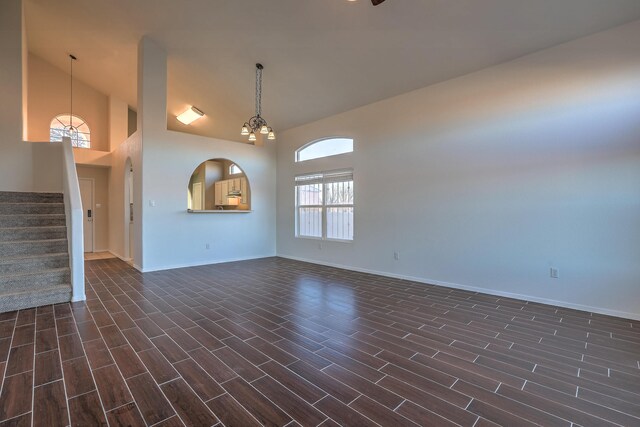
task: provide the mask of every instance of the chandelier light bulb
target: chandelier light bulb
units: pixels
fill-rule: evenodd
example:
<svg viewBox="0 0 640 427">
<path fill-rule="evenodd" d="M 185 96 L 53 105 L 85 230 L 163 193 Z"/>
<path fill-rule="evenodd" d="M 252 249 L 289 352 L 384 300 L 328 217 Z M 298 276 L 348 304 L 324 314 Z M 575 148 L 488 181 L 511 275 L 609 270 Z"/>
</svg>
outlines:
<svg viewBox="0 0 640 427">
<path fill-rule="evenodd" d="M 249 136 L 248 140 L 253 142 L 256 141 L 256 136 L 254 132 L 251 132 L 249 135 Z"/>
<path fill-rule="evenodd" d="M 246 136 L 250 133 L 248 128 L 245 124 L 242 128 L 241 133 L 242 136 Z"/>
<path fill-rule="evenodd" d="M 276 139 L 275 134 L 273 131 L 269 131 L 268 134 L 268 140 L 274 140 Z"/>
<path fill-rule="evenodd" d="M 264 126 L 263 124 L 260 130 L 260 133 L 264 135 L 268 134 L 269 132 L 269 130 L 266 124 Z"/>
</svg>

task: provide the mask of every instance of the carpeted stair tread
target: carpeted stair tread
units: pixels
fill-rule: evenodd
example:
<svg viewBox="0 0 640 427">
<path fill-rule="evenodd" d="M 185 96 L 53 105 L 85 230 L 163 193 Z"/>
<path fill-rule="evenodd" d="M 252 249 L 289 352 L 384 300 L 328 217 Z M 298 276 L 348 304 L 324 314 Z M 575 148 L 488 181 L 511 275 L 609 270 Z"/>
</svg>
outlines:
<svg viewBox="0 0 640 427">
<path fill-rule="evenodd" d="M 29 203 L 23 202 L 15 203 L 9 202 L 11 203 L 0 202 L 0 215 L 37 214 L 35 215 L 50 214 L 64 214 L 64 203 Z"/>
<path fill-rule="evenodd" d="M 0 203 L 49 203 L 58 203 L 63 202 L 63 193 L 49 193 L 27 192 L 14 192 L 0 191 Z"/>
<path fill-rule="evenodd" d="M 68 283 L 62 283 L 37 289 L 33 289 L 10 292 L 0 292 L 0 312 L 4 312 L 40 306 L 67 302 L 71 300 L 72 292 L 72 286 Z"/>
<path fill-rule="evenodd" d="M 4 257 L 0 258 L 0 265 L 6 264 L 23 262 L 27 262 L 31 260 L 43 259 L 54 258 L 64 258 L 68 259 L 68 253 L 65 251 L 61 252 L 51 253 L 42 254 L 28 255 L 19 255 L 8 257 Z"/>
<path fill-rule="evenodd" d="M 6 279 L 15 278 L 25 278 L 31 276 L 37 276 L 51 274 L 62 273 L 70 271 L 69 267 L 64 267 L 62 268 L 58 268 L 50 269 L 39 271 L 16 274 L 4 275 L 0 276 L 0 282 Z"/>
<path fill-rule="evenodd" d="M 33 256 L 9 257 L 0 259 L 0 276 L 20 274 L 23 273 L 41 271 L 69 267 L 69 258 L 67 253 L 59 253 L 55 254 L 46 254 Z"/>
<path fill-rule="evenodd" d="M 34 240 L 4 242 L 0 242 L 0 257 L 28 256 L 33 255 L 38 255 L 50 253 L 58 253 L 68 249 L 67 238 L 62 239 Z"/>
<path fill-rule="evenodd" d="M 66 218 L 64 214 L 44 214 L 40 215 L 36 214 L 17 214 L 15 215 L 0 215 L 0 227 L 3 228 L 26 227 L 57 226 L 61 226 L 66 225 Z"/>
<path fill-rule="evenodd" d="M 37 227 L 0 227 L 0 241 L 3 242 L 29 241 L 40 240 L 63 239 L 67 237 L 67 233 L 66 226 L 41 226 Z"/>
<path fill-rule="evenodd" d="M 42 288 L 64 283 L 70 282 L 70 271 L 69 267 L 58 268 L 45 270 L 34 272 L 23 272 L 0 276 L 0 294 L 11 292 L 26 291 L 30 289 L 35 291 Z"/>
</svg>

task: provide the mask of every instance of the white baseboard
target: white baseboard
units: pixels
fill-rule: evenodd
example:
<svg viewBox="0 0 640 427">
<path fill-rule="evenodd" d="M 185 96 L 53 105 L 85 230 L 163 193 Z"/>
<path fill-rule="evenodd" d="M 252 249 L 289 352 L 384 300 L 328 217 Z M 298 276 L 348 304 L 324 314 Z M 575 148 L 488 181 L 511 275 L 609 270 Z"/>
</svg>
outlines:
<svg viewBox="0 0 640 427">
<path fill-rule="evenodd" d="M 76 302 L 85 301 L 86 299 L 86 295 L 83 294 L 82 296 L 73 296 L 71 302 Z"/>
<path fill-rule="evenodd" d="M 457 289 L 503 297 L 523 300 L 589 312 L 628 319 L 640 320 L 640 313 L 633 313 L 598 307 L 595 307 L 527 295 L 494 290 L 424 278 L 356 267 L 336 263 L 332 263 L 288 255 L 278 254 L 278 257 L 321 265 L 353 271 L 366 273 L 393 278 Z"/>
<path fill-rule="evenodd" d="M 205 260 L 193 262 L 168 265 L 146 268 L 142 269 L 134 264 L 135 268 L 144 273 L 149 272 L 161 271 L 181 268 L 192 267 L 207 265 L 211 265 L 232 262 L 242 261 L 265 258 L 271 257 L 275 257 L 275 254 L 268 254 L 264 255 L 261 255 L 249 257 L 243 257 L 231 258 L 212 260 Z"/>
<path fill-rule="evenodd" d="M 117 258 L 118 258 L 123 261 L 128 263 L 129 262 L 133 259 L 129 258 L 126 258 L 115 252 L 110 250 L 106 251 L 110 253 L 112 253 L 111 254 Z"/>
</svg>

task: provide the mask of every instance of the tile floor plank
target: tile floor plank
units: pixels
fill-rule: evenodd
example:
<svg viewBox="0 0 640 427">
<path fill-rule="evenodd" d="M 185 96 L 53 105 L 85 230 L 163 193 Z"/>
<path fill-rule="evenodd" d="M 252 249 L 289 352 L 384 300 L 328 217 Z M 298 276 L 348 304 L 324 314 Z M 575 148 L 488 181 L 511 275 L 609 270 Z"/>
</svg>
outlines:
<svg viewBox="0 0 640 427">
<path fill-rule="evenodd" d="M 62 363 L 64 379 L 65 381 L 68 399 L 69 398 L 87 393 L 95 389 L 95 384 L 86 358 L 82 357 L 74 359 L 68 360 Z"/>
<path fill-rule="evenodd" d="M 3 383 L 2 392 L 0 395 L 0 422 L 31 411 L 32 399 L 33 375 L 31 371 L 5 378 Z"/>
<path fill-rule="evenodd" d="M 283 426 L 293 420 L 290 417 L 258 391 L 241 378 L 237 377 L 223 384 L 228 393 L 244 406 L 245 409 L 249 412 L 265 426 Z"/>
<path fill-rule="evenodd" d="M 63 381 L 56 381 L 34 388 L 34 405 L 33 412 L 34 426 L 52 427 L 57 426 L 63 427 L 68 425 L 67 403 L 65 394 Z"/>
<path fill-rule="evenodd" d="M 62 366 L 61 366 L 59 353 L 56 349 L 50 352 L 35 354 L 35 371 L 34 386 L 38 386 L 43 384 L 62 379 Z"/>
<path fill-rule="evenodd" d="M 225 426 L 243 426 L 250 427 L 263 425 L 255 418 L 234 399 L 229 394 L 225 394 L 217 398 L 213 399 L 207 403 L 209 407 L 217 416 Z"/>
<path fill-rule="evenodd" d="M 148 371 L 134 350 L 128 345 L 123 346 L 111 349 L 111 354 L 123 375 L 126 379 L 143 373 Z"/>
<path fill-rule="evenodd" d="M 146 425 L 139 412 L 136 405 L 133 403 L 124 405 L 107 413 L 107 418 L 110 425 L 115 426 L 145 427 Z"/>
<path fill-rule="evenodd" d="M 183 379 L 177 379 L 162 385 L 161 388 L 167 398 L 180 418 L 188 425 L 199 426 L 211 426 L 218 423 L 218 419 L 191 389 Z"/>
<path fill-rule="evenodd" d="M 71 422 L 72 426 L 99 426 L 106 425 L 106 419 L 99 400 L 98 395 L 95 391 L 88 393 L 69 399 L 69 410 L 71 418 Z"/>
<path fill-rule="evenodd" d="M 144 419 L 149 425 L 154 424 L 172 417 L 175 413 L 171 406 L 148 372 L 131 378 L 126 380 L 129 387 Z"/>
<path fill-rule="evenodd" d="M 94 379 L 105 411 L 109 411 L 126 404 L 133 400 L 120 373 L 115 364 L 113 364 L 99 369 L 93 370 Z"/>
<path fill-rule="evenodd" d="M 192 359 L 188 359 L 177 363 L 174 366 L 181 376 L 191 387 L 202 400 L 206 402 L 225 393 L 224 389 L 204 370 Z"/>
<path fill-rule="evenodd" d="M 251 385 L 259 391 L 265 396 L 298 422 L 304 425 L 317 425 L 324 421 L 327 417 L 301 398 L 269 376 L 265 376 L 253 382 Z"/>
</svg>

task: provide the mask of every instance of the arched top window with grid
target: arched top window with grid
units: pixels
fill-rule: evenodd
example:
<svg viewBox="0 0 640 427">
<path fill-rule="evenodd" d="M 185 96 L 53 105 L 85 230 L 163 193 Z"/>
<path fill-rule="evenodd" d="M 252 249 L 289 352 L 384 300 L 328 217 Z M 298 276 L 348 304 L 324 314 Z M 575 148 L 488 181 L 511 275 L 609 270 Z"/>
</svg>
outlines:
<svg viewBox="0 0 640 427">
<path fill-rule="evenodd" d="M 91 144 L 91 140 L 90 129 L 86 122 L 81 118 L 75 115 L 63 114 L 57 116 L 51 121 L 50 128 L 50 142 L 61 142 L 63 137 L 70 137 L 73 147 L 84 148 L 90 148 Z"/>
<path fill-rule="evenodd" d="M 326 138 L 314 141 L 305 145 L 296 151 L 295 161 L 299 162 L 353 152 L 353 138 L 334 137 L 332 138 Z"/>
</svg>

